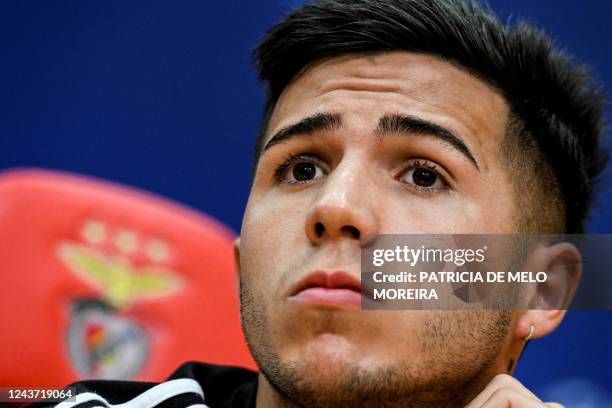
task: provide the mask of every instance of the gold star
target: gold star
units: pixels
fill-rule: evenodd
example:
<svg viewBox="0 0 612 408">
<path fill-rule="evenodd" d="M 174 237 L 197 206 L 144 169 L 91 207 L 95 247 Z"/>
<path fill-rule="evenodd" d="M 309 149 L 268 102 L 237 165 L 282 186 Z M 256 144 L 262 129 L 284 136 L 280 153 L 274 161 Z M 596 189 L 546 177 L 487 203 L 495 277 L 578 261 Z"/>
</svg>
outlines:
<svg viewBox="0 0 612 408">
<path fill-rule="evenodd" d="M 136 249 L 138 245 L 136 233 L 130 230 L 122 229 L 116 234 L 115 239 L 115 246 L 123 253 L 127 253 L 132 252 Z"/>
<path fill-rule="evenodd" d="M 167 243 L 163 241 L 158 239 L 154 239 L 148 244 L 146 250 L 147 254 L 151 260 L 155 262 L 159 262 L 167 260 L 169 255 L 169 252 Z"/>
<path fill-rule="evenodd" d="M 81 232 L 82 237 L 88 242 L 92 244 L 98 244 L 106 239 L 106 228 L 105 224 L 99 221 L 95 220 L 88 220 L 85 224 Z"/>
</svg>

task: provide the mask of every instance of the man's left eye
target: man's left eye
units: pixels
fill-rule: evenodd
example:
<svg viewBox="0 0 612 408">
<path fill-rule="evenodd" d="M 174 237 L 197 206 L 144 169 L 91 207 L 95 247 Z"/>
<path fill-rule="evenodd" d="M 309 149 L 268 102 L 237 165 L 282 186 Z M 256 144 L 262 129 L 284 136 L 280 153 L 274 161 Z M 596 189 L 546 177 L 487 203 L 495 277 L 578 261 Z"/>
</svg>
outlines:
<svg viewBox="0 0 612 408">
<path fill-rule="evenodd" d="M 306 183 L 317 180 L 324 176 L 325 172 L 321 165 L 317 164 L 315 161 L 300 157 L 295 157 L 291 156 L 277 169 L 276 174 L 277 178 L 284 183 L 293 184 L 299 184 Z"/>
<path fill-rule="evenodd" d="M 306 181 L 314 179 L 317 175 L 317 172 L 322 173 L 315 164 L 307 162 L 301 162 L 303 163 L 298 163 L 294 165 L 291 173 L 295 181 Z"/>
<path fill-rule="evenodd" d="M 448 186 L 444 180 L 436 170 L 427 166 L 421 165 L 414 165 L 402 174 L 399 180 L 419 190 L 432 191 L 441 190 L 445 190 Z"/>
</svg>

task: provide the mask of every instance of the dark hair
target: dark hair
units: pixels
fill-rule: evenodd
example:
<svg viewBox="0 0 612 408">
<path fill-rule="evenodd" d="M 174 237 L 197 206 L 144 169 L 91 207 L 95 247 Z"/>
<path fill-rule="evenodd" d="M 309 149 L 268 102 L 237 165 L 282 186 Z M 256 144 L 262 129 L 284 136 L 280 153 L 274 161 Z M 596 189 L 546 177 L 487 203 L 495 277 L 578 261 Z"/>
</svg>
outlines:
<svg viewBox="0 0 612 408">
<path fill-rule="evenodd" d="M 568 233 L 581 233 L 593 196 L 594 184 L 605 166 L 607 158 L 600 145 L 602 127 L 603 93 L 591 80 L 586 68 L 575 66 L 569 56 L 554 47 L 551 39 L 541 31 L 525 23 L 512 26 L 500 23 L 492 11 L 470 1 L 432 0 L 319 0 L 299 8 L 269 30 L 253 54 L 260 78 L 267 86 L 263 123 L 256 142 L 254 166 L 257 166 L 268 121 L 281 92 L 304 67 L 317 60 L 352 53 L 376 53 L 401 50 L 424 53 L 439 57 L 461 67 L 498 90 L 508 102 L 512 116 L 517 119 L 522 139 L 521 148 L 534 145 L 549 168 L 561 201 L 561 229 Z"/>
</svg>

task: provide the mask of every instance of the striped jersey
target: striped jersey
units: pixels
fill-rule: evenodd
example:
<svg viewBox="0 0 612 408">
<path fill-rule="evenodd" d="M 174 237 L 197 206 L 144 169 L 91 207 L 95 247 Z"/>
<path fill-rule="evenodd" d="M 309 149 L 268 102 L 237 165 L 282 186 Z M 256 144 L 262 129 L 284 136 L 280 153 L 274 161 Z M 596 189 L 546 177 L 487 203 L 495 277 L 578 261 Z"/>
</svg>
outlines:
<svg viewBox="0 0 612 408">
<path fill-rule="evenodd" d="M 51 407 L 62 408 L 150 408 L 154 407 L 165 408 L 227 408 L 231 407 L 242 408 L 254 408 L 257 386 L 257 373 L 246 369 L 235 367 L 214 365 L 197 362 L 189 362 L 180 366 L 165 382 L 159 383 L 124 381 L 94 380 L 74 383 L 70 387 L 77 392 L 76 397 L 60 402 L 38 402 L 27 406 L 33 408 Z"/>
</svg>

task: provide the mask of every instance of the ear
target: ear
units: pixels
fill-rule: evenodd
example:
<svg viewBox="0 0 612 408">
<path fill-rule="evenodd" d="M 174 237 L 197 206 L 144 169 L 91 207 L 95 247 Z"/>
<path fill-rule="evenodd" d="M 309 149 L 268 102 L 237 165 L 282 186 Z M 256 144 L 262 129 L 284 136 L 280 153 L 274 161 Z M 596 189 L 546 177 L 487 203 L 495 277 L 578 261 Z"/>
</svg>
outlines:
<svg viewBox="0 0 612 408">
<path fill-rule="evenodd" d="M 532 337 L 541 337 L 555 330 L 562 320 L 574 296 L 579 284 L 582 272 L 581 255 L 577 248 L 572 243 L 562 242 L 547 246 L 538 246 L 531 254 L 525 266 L 525 270 L 535 273 L 542 271 L 546 273 L 546 281 L 535 284 L 527 289 L 529 310 L 524 310 L 519 314 L 515 328 L 515 336 L 524 338 L 529 335 L 530 326 L 534 324 L 535 332 Z"/>
<path fill-rule="evenodd" d="M 237 237 L 233 242 L 233 252 L 235 264 L 236 272 L 237 276 L 239 276 L 240 272 L 240 237 Z"/>
<path fill-rule="evenodd" d="M 237 299 L 240 299 L 240 272 L 241 268 L 240 263 L 240 237 L 237 237 L 233 242 L 233 250 L 235 269 L 235 283 L 236 293 Z"/>
</svg>

